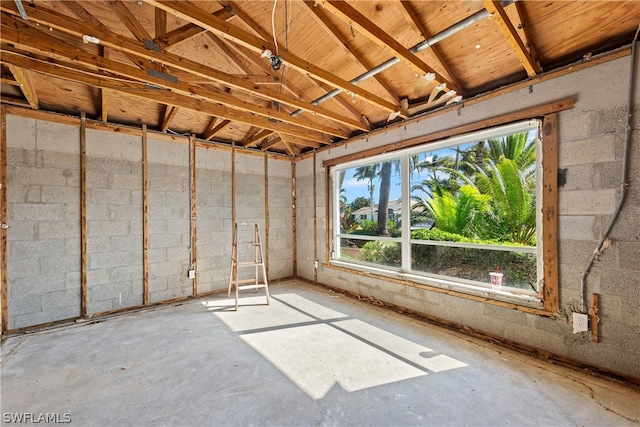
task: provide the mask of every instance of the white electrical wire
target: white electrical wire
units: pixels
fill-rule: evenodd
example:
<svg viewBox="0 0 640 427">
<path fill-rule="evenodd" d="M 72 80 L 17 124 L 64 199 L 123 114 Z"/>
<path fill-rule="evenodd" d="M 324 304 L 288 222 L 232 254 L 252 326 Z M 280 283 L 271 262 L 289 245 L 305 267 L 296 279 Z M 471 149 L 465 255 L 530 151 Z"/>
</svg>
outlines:
<svg viewBox="0 0 640 427">
<path fill-rule="evenodd" d="M 279 53 L 279 49 L 278 44 L 276 39 L 275 28 L 275 12 L 276 10 L 277 0 L 274 0 L 274 2 L 272 12 L 272 31 L 274 44 L 277 56 Z"/>
</svg>

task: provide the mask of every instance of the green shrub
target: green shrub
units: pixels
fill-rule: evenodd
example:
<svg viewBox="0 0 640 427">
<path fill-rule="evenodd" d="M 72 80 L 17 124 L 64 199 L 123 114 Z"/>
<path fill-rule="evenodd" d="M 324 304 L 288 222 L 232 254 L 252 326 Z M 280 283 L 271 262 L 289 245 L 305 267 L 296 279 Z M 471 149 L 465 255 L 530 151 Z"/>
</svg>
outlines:
<svg viewBox="0 0 640 427">
<path fill-rule="evenodd" d="M 362 259 L 368 262 L 390 266 L 401 266 L 401 249 L 399 243 L 376 241 L 368 241 L 362 248 Z"/>
</svg>

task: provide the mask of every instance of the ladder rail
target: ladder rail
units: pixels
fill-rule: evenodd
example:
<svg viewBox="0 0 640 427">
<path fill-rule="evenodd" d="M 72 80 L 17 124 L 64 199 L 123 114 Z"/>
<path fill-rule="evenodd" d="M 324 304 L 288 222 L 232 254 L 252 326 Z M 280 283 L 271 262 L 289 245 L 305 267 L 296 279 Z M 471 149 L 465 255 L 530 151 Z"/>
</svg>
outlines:
<svg viewBox="0 0 640 427">
<path fill-rule="evenodd" d="M 228 297 L 231 297 L 231 291 L 234 290 L 235 298 L 235 310 L 237 311 L 239 303 L 239 291 L 253 289 L 258 293 L 258 289 L 265 289 L 266 304 L 269 305 L 269 297 L 268 282 L 263 250 L 259 232 L 259 227 L 258 223 L 239 223 L 235 222 L 233 226 L 232 251 L 228 291 Z M 240 230 L 239 226 L 253 226 L 253 241 L 247 242 L 239 242 L 239 238 Z M 253 254 L 253 260 L 244 261 L 240 261 L 241 255 L 237 247 L 244 245 L 251 245 L 254 247 Z M 239 267 L 254 267 L 254 278 L 250 279 L 240 279 L 238 271 Z M 262 282 L 260 282 L 260 271 L 262 271 Z"/>
</svg>

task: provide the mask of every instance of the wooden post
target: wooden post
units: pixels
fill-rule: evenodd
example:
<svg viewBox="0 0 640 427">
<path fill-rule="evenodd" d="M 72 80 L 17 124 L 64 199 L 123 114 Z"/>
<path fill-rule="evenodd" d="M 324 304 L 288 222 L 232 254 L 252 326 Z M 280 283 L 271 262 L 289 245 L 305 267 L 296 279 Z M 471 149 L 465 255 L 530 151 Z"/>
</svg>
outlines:
<svg viewBox="0 0 640 427">
<path fill-rule="evenodd" d="M 316 157 L 316 153 L 314 150 L 313 155 L 313 244 L 314 246 L 313 251 L 314 273 L 314 282 L 317 282 L 318 259 L 317 252 L 317 188 Z"/>
<path fill-rule="evenodd" d="M 589 310 L 590 322 L 590 328 L 591 332 L 590 337 L 590 341 L 598 343 L 599 341 L 599 294 L 594 293 L 592 296 L 592 300 L 591 309 Z"/>
<path fill-rule="evenodd" d="M 232 219 L 232 228 L 231 226 L 232 234 L 232 239 L 234 238 L 235 234 L 236 212 L 236 160 L 235 162 L 236 148 L 235 141 L 232 141 L 231 160 L 231 197 Z"/>
<path fill-rule="evenodd" d="M 193 133 L 189 138 L 189 157 L 190 179 L 190 197 L 191 201 L 190 212 L 190 242 L 191 258 L 190 269 L 197 273 L 197 233 L 196 198 L 196 153 L 195 136 Z M 196 273 L 192 280 L 192 293 L 194 296 L 198 294 L 198 278 Z"/>
<path fill-rule="evenodd" d="M 143 123 L 142 128 L 142 196 L 143 222 L 142 226 L 143 240 L 143 305 L 149 305 L 149 258 L 148 254 L 149 250 L 148 212 L 148 159 L 147 136 L 147 125 Z"/>
<path fill-rule="evenodd" d="M 557 178 L 558 158 L 557 113 L 544 115 L 542 127 L 543 136 L 542 149 L 542 236 L 543 275 L 542 296 L 544 300 L 544 307 L 546 311 L 555 313 L 558 308 L 558 243 L 557 239 L 558 219 L 558 201 Z"/>
<path fill-rule="evenodd" d="M 297 277 L 297 240 L 296 207 L 296 164 L 293 160 L 291 164 L 292 188 L 292 250 L 292 273 L 293 277 Z"/>
<path fill-rule="evenodd" d="M 264 190 L 265 212 L 265 247 L 264 245 L 265 261 L 264 259 L 266 275 L 268 276 L 269 270 L 269 225 L 270 221 L 269 212 L 269 185 L 268 162 L 268 154 L 266 150 L 264 152 L 264 170 L 265 184 Z"/>
<path fill-rule="evenodd" d="M 331 187 L 330 172 L 329 167 L 325 167 L 325 234 L 325 249 L 326 263 L 329 264 L 331 257 L 330 253 L 331 249 L 332 234 L 330 230 L 331 220 L 331 213 L 330 209 L 331 205 L 331 193 L 332 195 Z M 335 224 L 334 224 L 334 226 L 340 226 Z"/>
<path fill-rule="evenodd" d="M 86 192 L 87 184 L 86 157 L 87 150 L 86 147 L 86 114 L 81 112 L 80 135 L 80 207 L 81 237 L 80 241 L 81 251 L 81 268 L 80 295 L 81 317 L 86 317 L 88 313 L 88 301 L 87 278 L 88 265 L 87 242 L 87 196 Z"/>
<path fill-rule="evenodd" d="M 7 238 L 7 156 L 8 154 L 7 149 L 6 108 L 3 104 L 0 108 L 1 135 L 0 138 L 0 240 L 0 308 L 1 330 L 3 333 L 9 329 L 8 294 L 8 261 Z"/>
</svg>

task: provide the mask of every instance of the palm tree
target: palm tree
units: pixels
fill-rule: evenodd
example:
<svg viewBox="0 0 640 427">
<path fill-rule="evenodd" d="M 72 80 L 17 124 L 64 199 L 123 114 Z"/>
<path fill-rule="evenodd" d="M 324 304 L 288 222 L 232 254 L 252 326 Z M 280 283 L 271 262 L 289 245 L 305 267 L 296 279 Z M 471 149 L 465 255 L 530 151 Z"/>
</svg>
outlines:
<svg viewBox="0 0 640 427">
<path fill-rule="evenodd" d="M 358 181 L 364 180 L 368 180 L 368 188 L 370 195 L 371 218 L 373 219 L 374 215 L 374 200 L 373 196 L 374 192 L 374 188 L 373 180 L 377 175 L 380 164 L 375 163 L 357 168 L 353 176 Z"/>
<path fill-rule="evenodd" d="M 436 227 L 440 230 L 468 237 L 475 237 L 475 229 L 476 217 L 486 211 L 491 196 L 481 194 L 477 188 L 471 185 L 464 185 L 459 189 L 455 195 L 439 186 L 434 190 L 433 195 L 428 201 L 425 206 L 431 215 Z"/>
<path fill-rule="evenodd" d="M 535 180 L 529 177 L 519 169 L 516 161 L 502 156 L 497 163 L 487 160 L 482 168 L 477 167 L 476 180 L 475 184 L 481 193 L 491 196 L 490 208 L 480 225 L 482 237 L 508 242 L 512 242 L 530 245 L 534 244 L 536 232 L 535 201 Z"/>
</svg>

